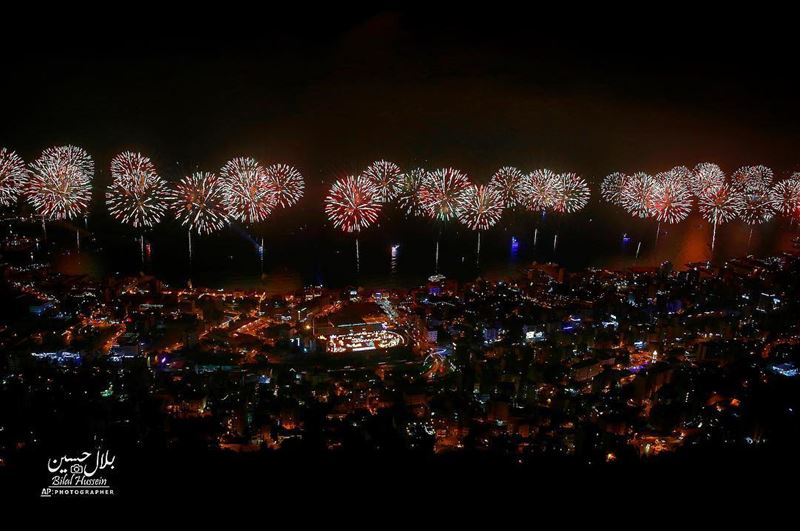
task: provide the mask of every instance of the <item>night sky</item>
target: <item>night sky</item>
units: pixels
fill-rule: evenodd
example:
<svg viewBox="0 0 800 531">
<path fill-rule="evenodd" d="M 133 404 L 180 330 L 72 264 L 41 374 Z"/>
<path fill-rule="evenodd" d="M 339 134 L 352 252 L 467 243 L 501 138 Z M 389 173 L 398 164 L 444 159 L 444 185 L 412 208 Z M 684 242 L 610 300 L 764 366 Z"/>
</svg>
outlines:
<svg viewBox="0 0 800 531">
<path fill-rule="evenodd" d="M 0 88 L 6 106 L 0 126 L 0 144 L 18 150 L 28 161 L 49 144 L 72 143 L 85 148 L 97 158 L 100 180 L 106 180 L 108 160 L 120 150 L 135 149 L 151 155 L 168 178 L 192 169 L 216 170 L 229 158 L 247 153 L 267 162 L 288 162 L 300 167 L 313 188 L 337 174 L 359 171 L 374 158 L 385 157 L 405 167 L 454 165 L 482 182 L 500 165 L 576 171 L 595 181 L 613 170 L 655 172 L 708 160 L 730 171 L 739 165 L 764 163 L 774 168 L 778 177 L 799 168 L 796 39 L 791 31 L 750 13 L 729 20 L 711 12 L 640 13 L 641 21 L 628 20 L 622 13 L 587 13 L 578 21 L 570 12 L 476 13 L 430 12 L 316 13 L 314 17 L 280 13 L 209 15 L 195 18 L 144 10 L 135 17 L 117 15 L 105 22 L 86 17 L 37 23 L 35 32 L 20 20 L 2 33 L 3 67 Z"/>
</svg>

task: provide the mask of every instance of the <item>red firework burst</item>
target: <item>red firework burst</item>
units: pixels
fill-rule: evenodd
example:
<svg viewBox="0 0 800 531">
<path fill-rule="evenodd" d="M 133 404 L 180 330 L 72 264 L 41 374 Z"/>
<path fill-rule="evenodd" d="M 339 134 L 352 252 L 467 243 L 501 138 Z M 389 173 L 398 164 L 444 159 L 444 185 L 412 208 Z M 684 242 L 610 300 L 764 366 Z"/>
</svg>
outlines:
<svg viewBox="0 0 800 531">
<path fill-rule="evenodd" d="M 800 179 L 796 179 L 793 175 L 793 178 L 783 180 L 777 183 L 772 192 L 774 202 L 781 213 L 786 217 L 793 221 L 800 220 Z"/>
<path fill-rule="evenodd" d="M 384 160 L 380 160 L 374 162 L 367 167 L 363 174 L 372 184 L 375 189 L 376 200 L 381 203 L 386 203 L 394 200 L 398 193 L 398 187 L 401 171 L 398 165 L 392 162 Z"/>
<path fill-rule="evenodd" d="M 221 171 L 221 184 L 228 208 L 231 217 L 248 224 L 263 222 L 272 212 L 277 205 L 277 188 L 267 177 L 264 169 L 254 158 L 234 158 L 225 164 Z"/>
<path fill-rule="evenodd" d="M 427 173 L 420 190 L 420 201 L 429 216 L 444 221 L 454 219 L 462 202 L 465 191 L 470 184 L 469 179 L 466 174 L 456 169 L 446 168 Z"/>
<path fill-rule="evenodd" d="M 652 210 L 651 215 L 659 222 L 672 224 L 681 222 L 690 214 L 692 206 L 691 195 L 680 172 L 669 171 L 656 176 L 652 192 Z"/>
<path fill-rule="evenodd" d="M 286 208 L 295 204 L 303 197 L 305 187 L 303 178 L 300 172 L 295 168 L 286 164 L 274 164 L 267 167 L 265 171 L 267 180 L 275 190 L 277 203 L 281 208 Z"/>
<path fill-rule="evenodd" d="M 468 187 L 463 194 L 463 198 L 457 213 L 458 219 L 472 230 L 485 230 L 495 225 L 500 219 L 502 215 L 504 206 L 504 202 L 499 192 L 486 186 L 480 185 L 474 185 Z"/>
<path fill-rule="evenodd" d="M 325 199 L 325 212 L 331 222 L 338 228 L 346 232 L 357 232 L 368 227 L 377 220 L 381 209 L 381 203 L 377 200 L 375 187 L 371 181 L 361 174 L 360 176 L 349 176 L 335 181 Z"/>
<path fill-rule="evenodd" d="M 180 180 L 170 194 L 170 205 L 178 221 L 190 231 L 194 230 L 199 234 L 209 234 L 221 229 L 228 223 L 229 215 L 222 183 L 216 174 L 208 172 L 197 172 Z"/>
</svg>

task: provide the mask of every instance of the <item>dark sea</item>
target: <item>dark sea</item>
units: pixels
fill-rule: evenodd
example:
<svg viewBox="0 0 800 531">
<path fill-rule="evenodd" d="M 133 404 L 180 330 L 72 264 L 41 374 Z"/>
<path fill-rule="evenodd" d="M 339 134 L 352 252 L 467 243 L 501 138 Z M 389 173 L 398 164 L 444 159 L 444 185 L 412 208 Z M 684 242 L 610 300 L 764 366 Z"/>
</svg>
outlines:
<svg viewBox="0 0 800 531">
<path fill-rule="evenodd" d="M 172 286 L 185 286 L 190 278 L 194 286 L 218 288 L 255 288 L 277 293 L 297 289 L 305 285 L 384 287 L 411 287 L 419 285 L 436 272 L 458 280 L 514 278 L 533 262 L 556 262 L 571 270 L 593 267 L 620 268 L 655 265 L 669 259 L 678 269 L 689 262 L 704 261 L 711 257 L 711 226 L 695 214 L 679 225 L 662 225 L 656 242 L 657 225 L 654 221 L 634 219 L 612 206 L 594 201 L 582 212 L 561 216 L 509 210 L 498 225 L 481 233 L 481 251 L 477 253 L 478 234 L 453 221 L 443 223 L 425 219 L 407 219 L 390 206 L 385 211 L 379 224 L 358 234 L 360 260 L 356 260 L 356 235 L 342 233 L 326 222 L 320 211 L 298 210 L 289 214 L 281 212 L 268 222 L 257 226 L 232 225 L 211 236 L 193 236 L 193 257 L 189 261 L 187 232 L 173 221 L 167 221 L 144 233 L 148 251 L 142 264 L 138 231 L 118 224 L 103 214 L 90 216 L 87 223 L 48 224 L 48 233 L 57 269 L 69 273 L 84 273 L 99 277 L 109 274 L 154 274 Z M 768 254 L 792 248 L 792 239 L 798 235 L 798 228 L 783 220 L 774 220 L 753 230 L 738 221 L 718 227 L 714 260 L 749 254 Z M 75 229 L 82 232 L 82 251 L 76 253 Z M 264 242 L 263 274 L 258 249 L 262 237 Z M 41 227 L 29 226 L 26 231 L 41 234 Z M 436 263 L 436 240 L 440 241 L 438 269 Z"/>
</svg>

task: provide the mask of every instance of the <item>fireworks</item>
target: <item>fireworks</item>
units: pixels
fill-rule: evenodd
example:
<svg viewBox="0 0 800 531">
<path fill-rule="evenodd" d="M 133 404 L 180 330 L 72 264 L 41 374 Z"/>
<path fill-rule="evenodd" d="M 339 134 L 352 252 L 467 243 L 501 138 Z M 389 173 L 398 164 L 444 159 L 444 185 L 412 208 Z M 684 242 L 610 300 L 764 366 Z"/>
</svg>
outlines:
<svg viewBox="0 0 800 531">
<path fill-rule="evenodd" d="M 457 215 L 459 220 L 473 230 L 485 230 L 495 225 L 500 219 L 502 215 L 504 202 L 500 193 L 496 190 L 486 186 L 480 185 L 472 185 L 465 190 L 463 196 Z"/>
<path fill-rule="evenodd" d="M 380 203 L 387 203 L 393 200 L 398 194 L 398 179 L 400 176 L 400 168 L 394 163 L 384 160 L 380 160 L 372 163 L 362 174 L 372 183 L 375 190 L 376 200 Z"/>
<path fill-rule="evenodd" d="M 427 173 L 425 169 L 417 168 L 400 175 L 398 179 L 398 193 L 396 199 L 400 208 L 409 216 L 424 216 L 426 212 L 420 199 L 420 194 L 424 179 Z"/>
<path fill-rule="evenodd" d="M 560 192 L 560 187 L 562 183 L 559 179 L 557 174 L 547 169 L 539 169 L 532 172 L 527 176 L 525 188 L 527 193 L 524 199 L 527 207 L 533 211 L 544 211 L 553 207 Z"/>
<path fill-rule="evenodd" d="M 682 173 L 673 169 L 672 171 L 658 174 L 654 180 L 651 196 L 651 215 L 660 223 L 678 223 L 684 220 L 690 214 L 692 205 L 691 195 L 686 187 Z"/>
<path fill-rule="evenodd" d="M 19 194 L 20 190 L 26 182 L 28 173 L 23 160 L 16 153 L 5 148 L 0 148 L 0 206 L 11 206 L 16 200 Z"/>
<path fill-rule="evenodd" d="M 649 174 L 642 172 L 637 172 L 626 179 L 620 190 L 620 197 L 619 201 L 620 205 L 632 215 L 641 218 L 648 218 L 652 213 L 656 180 Z"/>
<path fill-rule="evenodd" d="M 742 195 L 744 204 L 740 213 L 740 216 L 745 223 L 749 225 L 755 225 L 765 223 L 771 220 L 779 210 L 780 206 L 780 202 L 769 186 L 762 185 L 749 187 L 743 191 Z"/>
<path fill-rule="evenodd" d="M 717 225 L 731 221 L 735 219 L 744 206 L 743 195 L 728 183 L 724 183 L 706 188 L 698 198 L 698 207 L 701 214 L 708 222 L 713 224 L 712 240 L 711 247 L 713 253 L 715 245 L 716 233 Z"/>
<path fill-rule="evenodd" d="M 111 172 L 113 180 L 108 189 L 106 195 L 107 206 L 112 217 L 123 223 L 129 224 L 136 228 L 151 227 L 159 222 L 165 214 L 168 191 L 166 184 L 157 174 L 155 168 L 150 159 L 138 153 L 124 152 L 113 158 L 111 164 Z"/>
<path fill-rule="evenodd" d="M 672 177 L 676 179 L 691 193 L 690 186 L 690 182 L 693 175 L 691 170 L 684 166 L 675 166 L 668 172 Z"/>
<path fill-rule="evenodd" d="M 768 188 L 772 185 L 773 179 L 773 173 L 771 169 L 765 166 L 746 166 L 739 169 L 732 174 L 731 179 L 733 186 L 745 192 L 751 189 Z"/>
<path fill-rule="evenodd" d="M 488 187 L 499 194 L 504 206 L 508 208 L 514 207 L 522 203 L 526 193 L 528 186 L 527 180 L 522 172 L 514 167 L 506 166 L 498 170 L 491 178 Z"/>
<path fill-rule="evenodd" d="M 739 215 L 745 223 L 749 225 L 755 225 L 765 223 L 772 219 L 777 212 L 779 204 L 772 192 L 769 188 L 764 186 L 750 189 L 743 194 L 744 205 Z"/>
<path fill-rule="evenodd" d="M 178 221 L 191 232 L 193 230 L 200 234 L 209 234 L 221 229 L 227 224 L 229 215 L 222 183 L 216 174 L 208 172 L 197 172 L 181 179 L 170 193 L 170 205 Z"/>
<path fill-rule="evenodd" d="M 601 196 L 606 201 L 613 204 L 619 204 L 621 199 L 621 194 L 623 187 L 628 179 L 628 176 L 620 172 L 615 172 L 605 177 L 601 184 Z"/>
<path fill-rule="evenodd" d="M 426 176 L 420 191 L 420 200 L 426 212 L 432 217 L 444 221 L 452 220 L 456 216 L 462 202 L 465 191 L 470 184 L 467 176 L 459 170 L 451 168 L 447 168 L 429 172 Z"/>
<path fill-rule="evenodd" d="M 691 192 L 695 197 L 699 198 L 711 190 L 725 184 L 725 174 L 716 164 L 710 163 L 699 163 L 694 169 L 690 176 L 687 184 Z"/>
<path fill-rule="evenodd" d="M 94 171 L 94 164 L 91 158 L 83 149 L 73 146 L 62 146 L 45 149 L 38 159 L 31 164 L 29 177 L 26 183 L 24 192 L 29 202 L 40 216 L 47 220 L 72 219 L 86 213 L 91 197 L 91 183 Z"/>
<path fill-rule="evenodd" d="M 254 158 L 234 158 L 224 165 L 221 171 L 221 184 L 229 212 L 231 217 L 248 224 L 257 223 L 265 220 L 272 212 L 277 204 L 277 190 L 273 182 L 268 179 L 263 168 Z"/>
<path fill-rule="evenodd" d="M 792 221 L 800 219 L 800 179 L 796 179 L 795 174 L 789 179 L 783 180 L 777 183 L 772 192 L 773 200 L 776 207 L 781 213 Z"/>
<path fill-rule="evenodd" d="M 585 180 L 573 173 L 562 173 L 557 176 L 555 186 L 556 190 L 555 199 L 552 206 L 553 211 L 560 213 L 573 213 L 585 207 L 588 202 L 590 195 L 590 190 Z"/>
<path fill-rule="evenodd" d="M 741 193 L 728 183 L 722 183 L 722 184 L 705 189 L 703 193 L 698 199 L 698 206 L 700 213 L 706 221 L 717 224 L 730 222 L 737 217 L 744 205 L 744 200 Z"/>
<path fill-rule="evenodd" d="M 265 171 L 266 179 L 270 186 L 274 191 L 278 207 L 286 208 L 295 204 L 301 199 L 304 193 L 304 181 L 300 172 L 293 167 L 285 164 L 274 164 L 267 167 Z"/>
<path fill-rule="evenodd" d="M 346 232 L 356 232 L 368 227 L 377 220 L 381 209 L 381 204 L 377 199 L 375 186 L 365 175 L 349 176 L 338 180 L 334 183 L 325 199 L 325 211 L 330 221 L 338 228 Z"/>
</svg>

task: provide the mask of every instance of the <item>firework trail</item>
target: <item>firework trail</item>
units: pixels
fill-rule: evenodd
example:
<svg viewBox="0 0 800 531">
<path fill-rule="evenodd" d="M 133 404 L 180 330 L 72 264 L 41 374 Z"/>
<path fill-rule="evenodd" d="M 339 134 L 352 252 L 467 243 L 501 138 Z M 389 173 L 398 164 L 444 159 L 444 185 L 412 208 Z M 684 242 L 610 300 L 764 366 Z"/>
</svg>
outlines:
<svg viewBox="0 0 800 531">
<path fill-rule="evenodd" d="M 87 213 L 92 191 L 92 181 L 94 174 L 94 164 L 90 156 L 81 148 L 69 145 L 47 148 L 30 166 L 30 172 L 23 192 L 30 204 L 41 218 L 46 237 L 45 220 L 71 220 Z M 80 231 L 76 229 L 77 248 L 80 249 Z"/>
<path fill-rule="evenodd" d="M 138 153 L 124 152 L 114 157 L 111 162 L 112 182 L 106 191 L 106 203 L 112 217 L 118 221 L 140 229 L 149 228 L 161 221 L 167 210 L 166 204 L 169 196 L 168 186 L 157 174 L 156 170 L 150 159 Z M 140 251 L 142 264 L 145 258 L 143 232 L 140 232 Z"/>
<path fill-rule="evenodd" d="M 425 216 L 427 212 L 420 199 L 420 195 L 424 180 L 427 174 L 426 170 L 420 168 L 416 168 L 400 175 L 398 179 L 398 193 L 396 199 L 398 205 L 407 216 L 416 216 L 420 217 Z"/>
<path fill-rule="evenodd" d="M 429 216 L 443 223 L 455 218 L 463 200 L 465 191 L 470 184 L 469 178 L 461 171 L 451 168 L 446 168 L 430 172 L 426 175 L 420 190 L 420 202 Z M 435 251 L 435 272 L 438 273 L 439 253 L 439 247 L 442 229 L 440 224 Z"/>
<path fill-rule="evenodd" d="M 265 170 L 266 179 L 271 188 L 275 190 L 277 205 L 283 208 L 287 208 L 296 204 L 304 196 L 304 181 L 300 172 L 294 167 L 284 164 L 275 164 L 268 166 Z"/>
<path fill-rule="evenodd" d="M 384 160 L 380 160 L 374 162 L 367 167 L 363 174 L 372 184 L 375 189 L 375 196 L 377 201 L 381 203 L 386 203 L 390 202 L 396 198 L 398 194 L 398 183 L 401 172 L 399 167 L 394 163 Z"/>
<path fill-rule="evenodd" d="M 325 199 L 325 213 L 335 227 L 349 233 L 356 233 L 356 259 L 357 271 L 360 271 L 360 256 L 358 238 L 357 234 L 377 221 L 382 205 L 377 198 L 377 191 L 372 181 L 362 174 L 358 176 L 349 176 L 335 181 Z"/>
<path fill-rule="evenodd" d="M 528 190 L 528 180 L 522 172 L 514 167 L 507 166 L 499 169 L 491 178 L 488 187 L 499 194 L 505 208 L 512 208 L 522 204 Z"/>
<path fill-rule="evenodd" d="M 267 178 L 265 171 L 261 165 L 253 158 L 240 157 L 228 161 L 221 170 L 221 186 L 230 217 L 246 224 L 255 224 L 263 221 L 271 214 L 278 204 L 277 189 L 273 181 Z"/>
<path fill-rule="evenodd" d="M 706 221 L 713 224 L 711 248 L 712 254 L 715 248 L 716 230 L 718 224 L 729 222 L 735 219 L 744 206 L 744 199 L 742 193 L 728 183 L 724 182 L 715 186 L 709 186 L 703 189 L 701 195 L 698 196 L 698 208 L 700 213 Z"/>
<path fill-rule="evenodd" d="M 480 255 L 480 233 L 496 224 L 501 218 L 504 207 L 504 201 L 501 195 L 497 190 L 481 185 L 471 185 L 465 191 L 462 202 L 457 213 L 458 219 L 472 230 L 478 231 L 477 256 L 478 262 Z"/>
<path fill-rule="evenodd" d="M 6 207 L 14 204 L 19 196 L 21 189 L 25 186 L 28 176 L 28 172 L 24 161 L 13 151 L 4 148 L 0 148 L 0 206 Z"/>
</svg>

